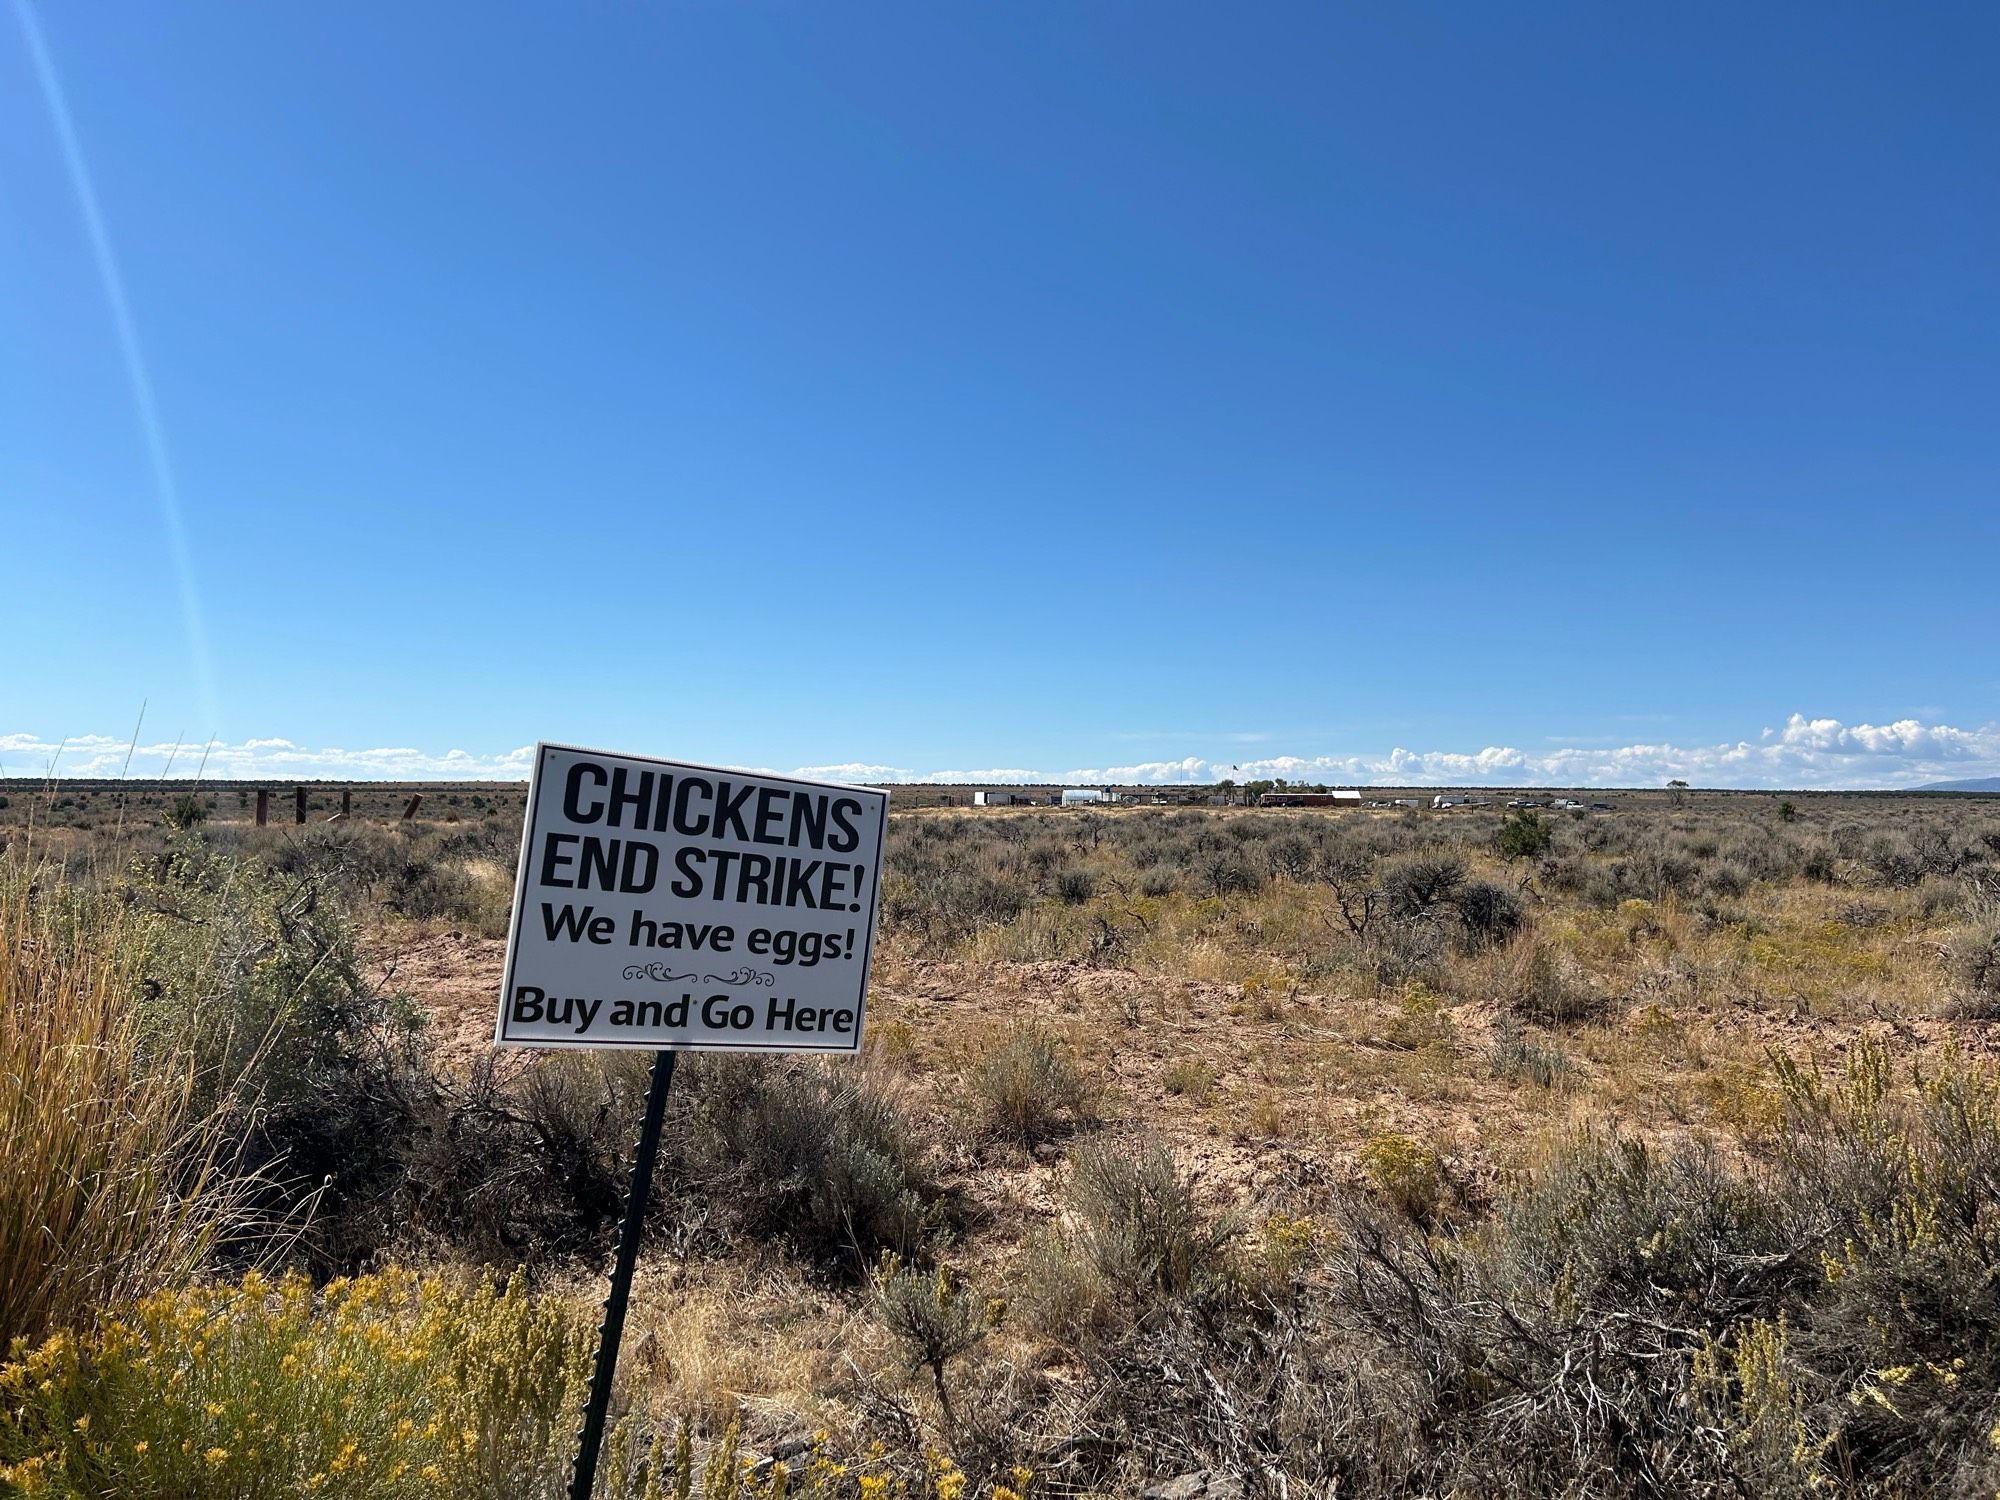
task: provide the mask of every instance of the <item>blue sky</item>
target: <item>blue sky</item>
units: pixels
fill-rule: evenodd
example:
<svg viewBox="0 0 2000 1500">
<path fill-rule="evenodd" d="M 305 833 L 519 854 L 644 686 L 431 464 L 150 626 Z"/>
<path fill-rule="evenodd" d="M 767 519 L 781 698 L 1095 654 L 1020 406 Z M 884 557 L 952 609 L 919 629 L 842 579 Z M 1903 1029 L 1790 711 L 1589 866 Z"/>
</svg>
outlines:
<svg viewBox="0 0 2000 1500">
<path fill-rule="evenodd" d="M 5 5 L 0 70 L 0 771 L 30 774 L 66 739 L 73 773 L 121 756 L 143 702 L 147 769 L 177 740 L 208 742 L 219 774 L 508 773 L 537 738 L 776 768 L 1198 777 L 1279 763 L 1335 779 L 1887 784 L 2000 770 L 1995 559 L 2000 533 L 2000 93 L 1990 87 L 2000 16 L 1991 6 L 778 5 Z"/>
</svg>

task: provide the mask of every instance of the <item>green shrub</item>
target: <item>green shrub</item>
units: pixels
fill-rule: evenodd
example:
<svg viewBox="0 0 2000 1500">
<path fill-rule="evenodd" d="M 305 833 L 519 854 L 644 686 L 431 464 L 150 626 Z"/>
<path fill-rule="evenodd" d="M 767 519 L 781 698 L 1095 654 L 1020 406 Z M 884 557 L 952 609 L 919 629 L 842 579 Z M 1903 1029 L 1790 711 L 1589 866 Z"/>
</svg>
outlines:
<svg viewBox="0 0 2000 1500">
<path fill-rule="evenodd" d="M 887 1250 L 910 1260 L 922 1257 L 948 1206 L 934 1183 L 928 1152 L 903 1118 L 893 1084 L 868 1068 L 820 1061 L 780 1062 L 756 1058 L 708 1056 L 684 1060 L 671 1134 L 677 1170 L 706 1210 L 752 1235 L 782 1237 L 804 1256 L 858 1274 Z"/>
<path fill-rule="evenodd" d="M 1361 1467 L 1379 1464 L 1422 1493 L 1648 1495 L 1725 1492 L 1728 1468 L 1692 1409 L 1693 1360 L 1705 1337 L 1768 1308 L 1776 1291 L 1810 1272 L 1788 1256 L 1782 1215 L 1699 1148 L 1663 1157 L 1615 1137 L 1575 1136 L 1536 1173 L 1506 1193 L 1491 1220 L 1459 1229 L 1410 1221 L 1357 1199 L 1343 1205 L 1324 1270 L 1329 1290 L 1311 1301 L 1328 1326 L 1318 1365 L 1297 1377 L 1322 1387 L 1310 1402 L 1314 1430 Z M 1436 1181 L 1435 1154 L 1405 1139 L 1375 1153 L 1389 1195 L 1420 1196 Z"/>
<path fill-rule="evenodd" d="M 1498 945 L 1510 940 L 1520 931 L 1527 919 L 1526 907 L 1514 891 L 1491 882 L 1472 880 L 1460 885 L 1450 898 L 1471 944 L 1482 947 Z"/>
<path fill-rule="evenodd" d="M 1450 1193 L 1451 1183 L 1441 1156 L 1432 1148 L 1405 1135 L 1389 1133 L 1373 1136 L 1360 1147 L 1357 1160 L 1375 1193 L 1417 1222 L 1428 1224 L 1436 1220 Z"/>
<path fill-rule="evenodd" d="M 1030 1027 L 1014 1032 L 989 1049 L 971 1069 L 970 1081 L 985 1129 L 997 1137 L 1024 1145 L 1057 1138 L 1090 1122 L 1094 1117 L 1094 1092 L 1073 1059 L 1067 1043 L 1041 1028 Z"/>
<path fill-rule="evenodd" d="M 1184 1058 L 1169 1064 L 1162 1072 L 1162 1086 L 1169 1095 L 1185 1097 L 1197 1104 L 1207 1103 L 1219 1078 L 1213 1066 L 1198 1058 Z"/>
<path fill-rule="evenodd" d="M 1120 1339 L 1174 1322 L 1179 1313 L 1191 1311 L 1211 1320 L 1240 1302 L 1247 1279 L 1234 1251 L 1241 1224 L 1232 1214 L 1212 1219 L 1199 1212 L 1186 1182 L 1162 1144 L 1148 1139 L 1128 1148 L 1097 1141 L 1077 1151 L 1068 1196 L 1068 1221 L 1032 1233 L 1012 1269 L 1013 1303 L 1024 1325 L 1065 1348 L 1088 1354 L 1111 1350 Z"/>
<path fill-rule="evenodd" d="M 195 794 L 182 794 L 177 796 L 164 814 L 165 821 L 171 828 L 184 831 L 205 822 L 208 817 L 208 810 Z"/>
<path fill-rule="evenodd" d="M 1057 871 L 1053 883 L 1054 894 L 1065 905 L 1082 905 L 1090 900 L 1096 889 L 1096 878 L 1089 870 L 1078 867 L 1070 867 Z"/>
<path fill-rule="evenodd" d="M 1406 855 L 1387 863 L 1380 876 L 1390 915 L 1406 919 L 1424 916 L 1449 902 L 1466 877 L 1465 861 L 1455 854 L 1426 852 Z"/>
<path fill-rule="evenodd" d="M 305 1263 L 321 1274 L 349 1273 L 394 1249 L 446 1247 L 473 1259 L 509 1266 L 592 1252 L 603 1244 L 618 1216 L 629 1171 L 627 1152 L 644 1085 L 643 1071 L 612 1060 L 564 1053 L 542 1057 L 504 1078 L 486 1058 L 464 1071 L 441 1067 L 420 1040 L 392 1034 L 353 1051 L 347 1067 L 319 1079 L 303 1096 L 262 1113 L 252 1142 L 292 1206 L 324 1185 L 299 1249 Z"/>
<path fill-rule="evenodd" d="M 1232 1216 L 1211 1221 L 1197 1208 L 1189 1187 L 1164 1145 L 1149 1138 L 1132 1147 L 1093 1142 L 1076 1153 L 1069 1198 L 1076 1217 L 1074 1246 L 1098 1271 L 1114 1294 L 1140 1319 L 1162 1305 L 1223 1300 L 1230 1293 L 1231 1267 L 1229 1250 L 1241 1227 Z"/>
<path fill-rule="evenodd" d="M 1011 1268 L 1012 1304 L 1025 1326 L 1062 1347 L 1075 1350 L 1093 1349 L 1117 1325 L 1117 1303 L 1102 1271 L 1076 1247 L 1059 1228 L 1043 1228 L 1031 1233 Z"/>
<path fill-rule="evenodd" d="M 1554 837 L 1554 827 L 1534 809 L 1520 809 L 1509 813 L 1503 821 L 1496 840 L 1499 853 L 1503 859 L 1510 861 L 1521 858 L 1539 856 L 1551 847 Z"/>
<path fill-rule="evenodd" d="M 1989 917 L 1965 927 L 1953 939 L 1950 952 L 1951 971 L 1961 984 L 1974 993 L 2000 994 L 2000 918 Z"/>
<path fill-rule="evenodd" d="M 1659 1150 L 1606 1132 L 1579 1133 L 1506 1191 L 1489 1221 L 1460 1228 L 1413 1227 L 1357 1200 L 1345 1204 L 1323 1272 L 1329 1292 L 1313 1305 L 1329 1325 L 1315 1365 L 1294 1377 L 1292 1418 L 1364 1470 L 1376 1462 L 1427 1492 L 1614 1495 L 1987 1493 L 2000 1479 L 1993 1421 L 2000 1397 L 2000 1200 L 2000 1076 L 1948 1054 L 1905 1082 L 1877 1043 L 1861 1040 L 1832 1081 L 1780 1059 L 1777 1085 L 1785 1119 L 1764 1161 L 1747 1169 L 1700 1143 Z"/>
<path fill-rule="evenodd" d="M 391 873 L 380 902 L 385 909 L 412 920 L 448 918 L 468 910 L 474 903 L 474 887 L 470 876 L 461 868 L 443 861 L 413 854 L 401 862 Z"/>
<path fill-rule="evenodd" d="M 316 1080 L 339 1074 L 356 1038 L 378 1024 L 415 1025 L 409 1006 L 376 993 L 362 978 L 351 922 L 339 892 L 324 874 L 293 876 L 229 855 L 191 831 L 174 836 L 166 853 L 137 872 L 134 888 L 141 959 L 137 1009 L 153 1045 L 165 1052 L 187 1052 L 195 1060 L 199 1102 L 208 1107 L 230 1099 L 271 1104 L 301 1099 Z"/>
<path fill-rule="evenodd" d="M 1405 990 L 1400 1000 L 1397 1018 L 1389 1025 L 1389 1039 L 1398 1045 L 1413 1050 L 1425 1050 L 1447 1059 L 1455 1052 L 1457 1044 L 1457 1026 L 1446 998 L 1420 983 L 1412 983 Z"/>
<path fill-rule="evenodd" d="M 992 1325 L 988 1309 L 942 1265 L 929 1273 L 907 1268 L 892 1256 L 875 1277 L 874 1296 L 879 1318 L 909 1355 L 912 1371 L 923 1369 L 932 1376 L 934 1394 L 948 1423 L 955 1421 L 945 1371 L 951 1362 L 980 1344 Z"/>
<path fill-rule="evenodd" d="M 1785 1318 L 1749 1319 L 1733 1327 L 1724 1338 L 1707 1337 L 1693 1359 L 1693 1392 L 1703 1414 L 1726 1439 L 1731 1466 L 1757 1495 L 1803 1497 L 1826 1491 L 1824 1460 L 1831 1441 L 1815 1437 L 1809 1424 L 1800 1370 L 1793 1357 Z"/>
<path fill-rule="evenodd" d="M 1534 1039 L 1517 1021 L 1504 1017 L 1497 1027 L 1488 1064 L 1495 1077 L 1511 1083 L 1531 1083 L 1546 1090 L 1571 1079 L 1575 1072 L 1575 1064 L 1559 1047 L 1547 1046 Z"/>
</svg>

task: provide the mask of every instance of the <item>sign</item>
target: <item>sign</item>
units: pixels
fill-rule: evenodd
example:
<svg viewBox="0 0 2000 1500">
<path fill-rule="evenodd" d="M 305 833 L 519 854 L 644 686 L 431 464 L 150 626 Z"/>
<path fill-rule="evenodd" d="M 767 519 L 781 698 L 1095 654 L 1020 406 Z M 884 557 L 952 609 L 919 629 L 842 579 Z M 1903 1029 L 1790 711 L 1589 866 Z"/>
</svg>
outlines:
<svg viewBox="0 0 2000 1500">
<path fill-rule="evenodd" d="M 860 1046 L 867 975 L 877 912 L 888 797 L 883 791 L 543 744 L 536 747 L 495 1041 L 501 1046 L 855 1052 Z"/>
</svg>

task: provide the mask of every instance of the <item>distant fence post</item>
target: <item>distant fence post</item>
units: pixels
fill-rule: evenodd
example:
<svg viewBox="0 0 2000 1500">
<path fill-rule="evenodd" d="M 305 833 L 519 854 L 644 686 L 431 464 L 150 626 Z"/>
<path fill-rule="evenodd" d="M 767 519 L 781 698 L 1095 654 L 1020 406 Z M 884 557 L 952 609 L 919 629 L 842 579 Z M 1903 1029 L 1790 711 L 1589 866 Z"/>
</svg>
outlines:
<svg viewBox="0 0 2000 1500">
<path fill-rule="evenodd" d="M 411 796 L 402 814 L 402 820 L 407 821 L 415 816 L 423 800 L 423 793 L 416 793 Z"/>
<path fill-rule="evenodd" d="M 351 813 L 351 789 L 343 788 L 341 795 L 341 802 L 340 815 L 345 820 Z"/>
<path fill-rule="evenodd" d="M 301 785 L 295 789 L 295 823 L 299 825 L 305 824 L 307 817 L 307 790 Z"/>
<path fill-rule="evenodd" d="M 255 819 L 256 826 L 263 827 L 267 823 L 269 803 L 269 794 L 267 789 L 259 789 L 256 794 Z"/>
</svg>

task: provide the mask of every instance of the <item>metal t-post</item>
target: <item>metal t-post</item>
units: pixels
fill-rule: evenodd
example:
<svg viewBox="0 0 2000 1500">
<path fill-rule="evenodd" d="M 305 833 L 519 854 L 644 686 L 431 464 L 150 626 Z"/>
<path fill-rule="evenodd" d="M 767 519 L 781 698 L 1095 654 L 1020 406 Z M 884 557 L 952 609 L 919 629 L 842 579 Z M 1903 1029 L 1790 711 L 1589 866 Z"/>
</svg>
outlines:
<svg viewBox="0 0 2000 1500">
<path fill-rule="evenodd" d="M 636 1144 L 631 1183 L 625 1202 L 615 1262 L 605 1308 L 589 1396 L 578 1440 L 578 1454 L 570 1492 L 571 1500 L 591 1500 L 633 1274 L 640 1244 L 667 1099 L 677 1059 L 677 1052 L 665 1049 L 656 1054 L 640 1133 Z"/>
</svg>

